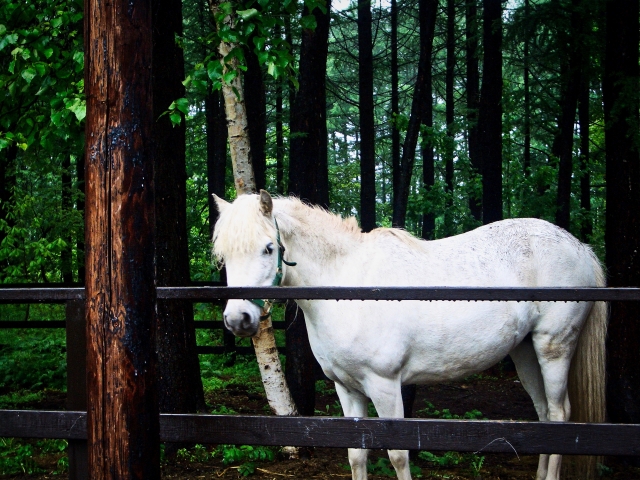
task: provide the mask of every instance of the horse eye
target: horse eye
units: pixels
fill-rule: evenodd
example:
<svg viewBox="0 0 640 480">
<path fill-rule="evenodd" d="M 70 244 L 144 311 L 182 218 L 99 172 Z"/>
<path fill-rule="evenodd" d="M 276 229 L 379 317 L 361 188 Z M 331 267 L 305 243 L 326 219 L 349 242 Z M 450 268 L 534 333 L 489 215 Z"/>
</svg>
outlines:
<svg viewBox="0 0 640 480">
<path fill-rule="evenodd" d="M 271 243 L 269 243 L 265 248 L 264 252 L 262 252 L 266 255 L 270 255 L 273 253 L 274 249 L 273 244 Z"/>
</svg>

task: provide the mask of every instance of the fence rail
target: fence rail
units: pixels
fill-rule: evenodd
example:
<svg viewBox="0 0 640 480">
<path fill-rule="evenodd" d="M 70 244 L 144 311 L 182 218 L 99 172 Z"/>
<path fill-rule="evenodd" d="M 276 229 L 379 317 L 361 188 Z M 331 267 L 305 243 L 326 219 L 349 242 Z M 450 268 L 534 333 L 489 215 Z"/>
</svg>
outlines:
<svg viewBox="0 0 640 480">
<path fill-rule="evenodd" d="M 355 419 L 351 418 L 184 415 L 161 414 L 160 419 L 162 441 L 170 442 L 337 447 L 443 450 L 529 454 L 547 453 L 640 456 L 640 425 L 583 424 L 569 423 L 494 421 Z M 45 287 L 27 286 L 0 287 L 0 303 L 66 303 L 66 321 L 0 321 L 0 328 L 66 328 L 67 340 L 68 399 L 67 412 L 0 410 L 0 437 L 69 438 L 69 479 L 75 480 L 87 479 L 86 456 L 86 412 L 76 410 L 86 409 L 85 360 L 84 288 L 80 286 Z M 491 301 L 640 301 L 640 288 L 506 288 L 448 287 L 223 287 L 216 284 L 184 287 L 160 287 L 156 289 L 157 298 L 163 300 L 186 300 L 196 302 L 215 302 L 221 299 L 242 298 L 352 300 Z M 222 321 L 196 321 L 196 328 L 221 328 Z M 219 353 L 228 351 L 228 347 L 199 347 L 199 353 Z M 248 347 L 236 347 L 236 353 L 249 353 L 252 348 Z"/>
<path fill-rule="evenodd" d="M 545 453 L 640 456 L 640 425 L 591 424 L 546 422 L 446 420 L 315 417 L 233 416 L 183 414 L 160 414 L 160 440 L 166 442 L 192 442 L 218 444 L 280 445 L 380 449 L 404 449 L 438 451 L 497 452 L 519 454 L 541 454 Z M 86 412 L 36 411 L 0 410 L 0 436 L 10 437 L 59 438 L 82 440 L 87 439 Z"/>
<path fill-rule="evenodd" d="M 191 286 L 187 287 L 156 287 L 157 298 L 167 300 L 186 300 L 208 302 L 222 299 L 267 298 L 280 300 L 293 299 L 354 300 L 398 300 L 447 301 L 640 301 L 640 288 L 590 288 L 547 287 L 539 288 L 509 287 L 369 287 L 234 287 L 212 286 Z M 84 291 L 83 287 L 63 288 L 33 288 L 0 288 L 0 303 L 59 303 L 69 300 L 84 300 Z"/>
</svg>

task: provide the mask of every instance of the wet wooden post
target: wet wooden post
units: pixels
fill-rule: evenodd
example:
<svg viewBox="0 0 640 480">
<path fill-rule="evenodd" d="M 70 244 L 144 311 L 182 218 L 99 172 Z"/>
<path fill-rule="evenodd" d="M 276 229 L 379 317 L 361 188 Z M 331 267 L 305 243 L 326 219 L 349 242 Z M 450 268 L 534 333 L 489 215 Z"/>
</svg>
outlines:
<svg viewBox="0 0 640 480">
<path fill-rule="evenodd" d="M 86 329 L 84 301 L 80 300 L 67 300 L 66 305 L 66 326 L 67 366 L 67 395 L 66 408 L 70 411 L 86 411 L 87 407 L 86 372 Z M 68 442 L 69 480 L 88 480 L 87 457 L 87 441 L 71 439 Z"/>
<path fill-rule="evenodd" d="M 151 0 L 113 0 L 109 2 L 85 0 L 85 88 L 87 97 L 86 148 L 86 210 L 85 214 L 88 424 L 88 469 L 91 480 L 116 479 L 160 479 L 159 418 L 155 372 L 154 210 L 153 159 L 151 153 L 152 100 L 151 77 L 152 53 Z"/>
</svg>

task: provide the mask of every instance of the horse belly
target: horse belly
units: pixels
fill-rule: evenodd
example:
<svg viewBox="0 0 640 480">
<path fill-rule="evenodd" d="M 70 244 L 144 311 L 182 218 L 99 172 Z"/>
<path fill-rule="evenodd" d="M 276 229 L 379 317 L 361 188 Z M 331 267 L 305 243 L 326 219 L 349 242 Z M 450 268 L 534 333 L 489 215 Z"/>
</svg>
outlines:
<svg viewBox="0 0 640 480">
<path fill-rule="evenodd" d="M 516 346 L 520 343 L 529 332 L 535 319 L 535 305 L 511 302 L 432 302 L 422 308 L 415 321 L 420 328 L 414 330 L 402 376 L 403 383 L 432 383 L 460 378 L 487 369 L 502 359 Z"/>
</svg>

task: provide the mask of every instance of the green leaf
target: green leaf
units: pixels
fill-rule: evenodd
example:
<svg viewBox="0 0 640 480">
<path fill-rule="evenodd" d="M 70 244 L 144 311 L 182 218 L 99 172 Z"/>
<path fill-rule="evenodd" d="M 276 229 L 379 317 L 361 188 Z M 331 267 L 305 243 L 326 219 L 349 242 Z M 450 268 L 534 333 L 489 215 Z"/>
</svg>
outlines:
<svg viewBox="0 0 640 480">
<path fill-rule="evenodd" d="M 32 80 L 36 77 L 37 73 L 35 69 L 33 68 L 28 68 L 24 70 L 21 73 L 22 78 L 24 78 L 27 83 L 30 84 Z"/>
<path fill-rule="evenodd" d="M 240 19 L 244 20 L 248 20 L 258 15 L 259 14 L 258 10 L 254 8 L 249 8 L 251 9 L 243 10 L 239 10 L 236 12 Z"/>
<path fill-rule="evenodd" d="M 210 79 L 213 80 L 219 79 L 222 75 L 223 68 L 221 63 L 218 61 L 210 61 L 207 65 L 207 74 Z"/>
<path fill-rule="evenodd" d="M 316 19 L 314 15 L 305 15 L 307 16 L 303 16 L 300 20 L 300 24 L 303 29 L 314 30 L 316 30 L 315 29 L 317 25 Z"/>
<path fill-rule="evenodd" d="M 237 74 L 237 72 L 235 71 L 229 71 L 225 73 L 224 73 L 222 77 L 224 82 L 228 84 L 229 84 L 236 78 Z"/>
<path fill-rule="evenodd" d="M 75 114 L 78 121 L 82 121 L 86 116 L 86 102 L 79 98 L 75 98 L 70 102 L 65 101 L 65 105 L 68 110 Z"/>
<path fill-rule="evenodd" d="M 175 101 L 175 102 L 177 109 L 186 115 L 188 113 L 189 109 L 189 101 L 185 98 L 180 98 Z"/>
<path fill-rule="evenodd" d="M 169 117 L 173 126 L 179 126 L 181 123 L 182 119 L 181 115 L 177 112 L 174 112 L 169 115 Z"/>
<path fill-rule="evenodd" d="M 18 35 L 17 33 L 13 33 L 13 34 L 6 35 L 4 38 L 0 39 L 0 51 L 2 51 L 7 45 L 16 44 L 18 39 Z"/>
<path fill-rule="evenodd" d="M 76 51 L 73 56 L 73 60 L 77 63 L 81 65 L 84 65 L 84 52 L 82 51 Z"/>
<path fill-rule="evenodd" d="M 47 48 L 42 51 L 42 52 L 47 59 L 49 59 L 53 54 L 53 48 Z"/>
<path fill-rule="evenodd" d="M 259 51 L 260 51 L 264 50 L 265 42 L 265 38 L 263 37 L 254 37 L 253 40 L 254 44 Z"/>
</svg>

